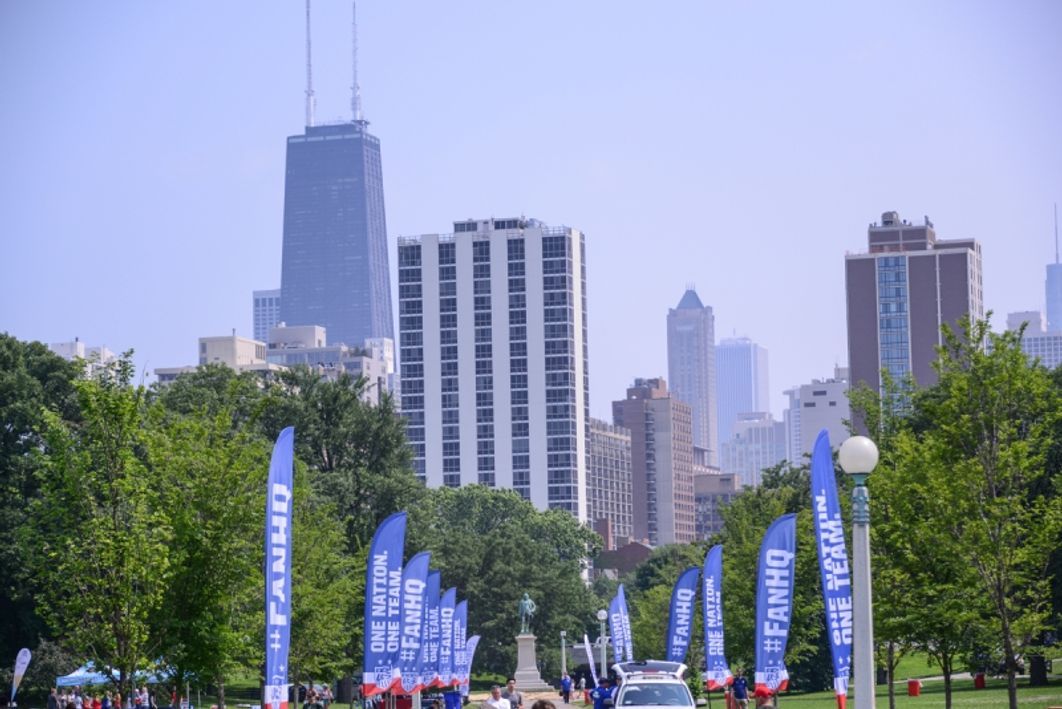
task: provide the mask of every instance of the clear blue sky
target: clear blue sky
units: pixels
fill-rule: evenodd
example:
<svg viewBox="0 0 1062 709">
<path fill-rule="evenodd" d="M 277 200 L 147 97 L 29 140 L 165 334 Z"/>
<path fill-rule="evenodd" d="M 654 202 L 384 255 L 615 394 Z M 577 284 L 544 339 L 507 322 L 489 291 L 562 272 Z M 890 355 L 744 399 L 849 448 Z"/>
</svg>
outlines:
<svg viewBox="0 0 1062 709">
<path fill-rule="evenodd" d="M 941 238 L 974 237 L 983 242 L 985 299 L 1001 325 L 1006 312 L 1043 307 L 1044 265 L 1053 258 L 1052 203 L 1062 199 L 1062 2 L 985 2 L 769 3 L 363 0 L 359 4 L 361 82 L 366 115 L 382 142 L 392 267 L 396 236 L 449 231 L 452 219 L 523 214 L 582 229 L 588 236 L 592 413 L 605 418 L 634 376 L 666 375 L 665 317 L 690 281 L 715 312 L 717 335 L 746 334 L 769 349 L 773 409 L 780 415 L 783 388 L 828 374 L 846 359 L 843 254 L 865 249 L 866 225 L 893 208 L 912 221 L 930 215 Z M 142 369 L 195 363 L 197 336 L 250 331 L 251 290 L 279 286 L 285 136 L 303 129 L 303 2 L 185 0 L 181 2 L 4 0 L 0 5 L 0 331 L 47 342 L 80 339 L 116 350 L 135 348 Z M 314 68 L 319 120 L 350 117 L 350 2 L 315 0 Z"/>
</svg>

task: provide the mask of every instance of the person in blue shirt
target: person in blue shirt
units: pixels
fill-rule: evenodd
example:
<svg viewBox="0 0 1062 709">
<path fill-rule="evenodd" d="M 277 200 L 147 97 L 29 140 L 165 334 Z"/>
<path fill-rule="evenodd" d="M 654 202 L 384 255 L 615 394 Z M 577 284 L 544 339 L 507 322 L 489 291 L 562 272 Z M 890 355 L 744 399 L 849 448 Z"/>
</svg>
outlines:
<svg viewBox="0 0 1062 709">
<path fill-rule="evenodd" d="M 743 669 L 737 669 L 731 686 L 732 696 L 737 706 L 744 708 L 749 706 L 749 694 L 747 681 L 743 674 Z"/>
<path fill-rule="evenodd" d="M 606 709 L 605 700 L 613 698 L 607 677 L 602 677 L 595 689 L 591 691 L 590 695 L 593 702 L 594 709 Z"/>
<path fill-rule="evenodd" d="M 566 671 L 561 678 L 561 696 L 565 703 L 570 703 L 570 697 L 572 686 L 572 680 Z"/>
</svg>

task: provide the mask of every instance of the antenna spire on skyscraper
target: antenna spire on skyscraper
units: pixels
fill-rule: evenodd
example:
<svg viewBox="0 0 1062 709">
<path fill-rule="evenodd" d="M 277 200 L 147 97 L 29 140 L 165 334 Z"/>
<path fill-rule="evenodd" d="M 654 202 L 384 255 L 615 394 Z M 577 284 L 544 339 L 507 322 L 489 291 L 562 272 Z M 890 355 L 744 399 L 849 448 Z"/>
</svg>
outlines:
<svg viewBox="0 0 1062 709">
<path fill-rule="evenodd" d="M 306 99 L 306 117 L 305 119 L 307 127 L 312 127 L 314 123 L 315 100 L 312 82 L 311 34 L 311 0 L 306 0 L 306 70 L 307 74 Z"/>
<path fill-rule="evenodd" d="M 1059 249 L 1058 226 L 1058 220 L 1057 201 L 1054 205 L 1054 225 L 1055 243 L 1056 259 L 1055 264 L 1059 263 Z"/>
<path fill-rule="evenodd" d="M 353 17 L 352 26 L 352 66 L 353 72 L 352 97 L 351 102 L 353 121 L 358 122 L 363 121 L 363 117 L 360 90 L 360 85 L 358 81 L 358 43 L 356 9 L 356 2 L 352 2 L 352 13 Z"/>
</svg>

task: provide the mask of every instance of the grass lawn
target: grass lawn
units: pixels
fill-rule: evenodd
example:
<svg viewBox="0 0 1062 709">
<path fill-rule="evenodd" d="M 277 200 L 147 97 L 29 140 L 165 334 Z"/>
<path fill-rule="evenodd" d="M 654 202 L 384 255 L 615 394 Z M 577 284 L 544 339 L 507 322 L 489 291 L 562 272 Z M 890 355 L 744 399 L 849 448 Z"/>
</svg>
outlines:
<svg viewBox="0 0 1062 709">
<path fill-rule="evenodd" d="M 930 676 L 939 676 L 941 672 L 938 665 L 925 654 L 918 652 L 912 652 L 904 655 L 900 660 L 895 671 L 895 679 L 900 680 Z"/>
<path fill-rule="evenodd" d="M 975 690 L 971 679 L 953 681 L 953 708 L 958 709 L 999 709 L 1007 707 L 1007 693 L 1005 679 L 989 679 L 985 690 Z M 1030 709 L 1044 709 L 1051 706 L 1062 706 L 1062 679 L 1055 676 L 1048 687 L 1029 687 L 1026 680 L 1019 681 L 1018 692 L 1018 705 Z M 908 697 L 905 683 L 896 687 L 896 709 L 936 709 L 945 707 L 944 681 L 924 681 L 921 695 L 917 697 Z M 810 709 L 814 708 L 831 709 L 837 707 L 833 693 L 824 692 L 803 695 L 781 696 L 778 702 L 778 708 Z M 876 705 L 882 709 L 888 709 L 887 687 L 878 686 Z M 861 709 L 858 698 L 849 695 L 848 709 Z M 716 695 L 713 699 L 713 709 L 722 707 L 723 703 Z"/>
</svg>

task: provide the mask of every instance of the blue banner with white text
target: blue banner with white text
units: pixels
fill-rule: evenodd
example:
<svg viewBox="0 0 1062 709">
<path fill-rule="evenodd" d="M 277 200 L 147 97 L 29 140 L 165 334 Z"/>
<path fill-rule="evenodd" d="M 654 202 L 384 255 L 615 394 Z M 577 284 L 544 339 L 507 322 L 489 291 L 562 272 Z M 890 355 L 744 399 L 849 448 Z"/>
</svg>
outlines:
<svg viewBox="0 0 1062 709">
<path fill-rule="evenodd" d="M 291 601 L 291 579 L 292 479 L 294 427 L 286 427 L 278 436 L 272 454 L 268 476 L 265 527 L 265 609 L 266 623 L 265 646 L 265 682 L 263 690 L 263 704 L 266 709 L 286 709 L 288 701 L 288 659 L 290 635 Z"/>
<path fill-rule="evenodd" d="M 836 478 L 828 432 L 824 428 L 818 435 L 813 450 L 811 465 L 811 487 L 815 533 L 828 631 L 834 669 L 834 687 L 839 709 L 845 708 L 852 658 L 853 601 L 851 591 L 851 571 L 848 560 L 843 524 L 836 487 Z"/>
<path fill-rule="evenodd" d="M 398 666 L 401 637 L 402 616 L 401 601 L 403 570 L 402 562 L 407 517 L 405 512 L 398 512 L 389 516 L 378 526 L 372 541 L 367 562 L 365 598 L 364 658 L 362 693 L 367 696 L 386 692 L 400 676 Z"/>
<path fill-rule="evenodd" d="M 438 668 L 438 679 L 435 685 L 441 688 L 448 687 L 450 678 L 453 672 L 454 659 L 453 632 L 453 624 L 456 601 L 456 589 L 450 588 L 444 593 L 440 602 L 440 638 Z"/>
<path fill-rule="evenodd" d="M 699 567 L 691 567 L 682 572 L 675 584 L 672 594 L 666 646 L 666 659 L 671 662 L 684 662 L 691 639 L 699 572 Z"/>
<path fill-rule="evenodd" d="M 459 685 L 461 671 L 466 661 L 465 656 L 467 648 L 467 601 L 462 600 L 455 606 L 452 625 L 453 669 L 448 682 L 452 685 Z"/>
<path fill-rule="evenodd" d="M 624 653 L 627 662 L 634 662 L 633 645 L 633 640 L 631 628 L 630 613 L 625 594 L 624 584 L 620 584 L 617 591 L 617 595 L 620 601 L 619 607 L 624 636 Z"/>
<path fill-rule="evenodd" d="M 619 593 L 611 600 L 608 613 L 609 617 L 609 623 L 614 659 L 614 663 L 619 663 L 624 661 L 624 644 L 622 620 L 621 621 L 619 606 Z"/>
<path fill-rule="evenodd" d="M 402 610 L 400 646 L 398 667 L 400 675 L 392 687 L 395 691 L 401 690 L 403 694 L 412 694 L 417 688 L 419 681 L 419 665 L 424 627 L 425 600 L 430 560 L 430 552 L 420 552 L 412 557 L 406 565 L 402 578 L 401 606 Z"/>
<path fill-rule="evenodd" d="M 418 685 L 414 691 L 420 691 L 432 685 L 437 675 L 438 661 L 440 584 L 441 574 L 436 570 L 429 570 L 425 595 L 425 609 L 423 638 L 420 655 L 418 673 Z"/>
<path fill-rule="evenodd" d="M 466 645 L 465 656 L 462 668 L 461 691 L 464 696 L 468 694 L 470 682 L 470 673 L 474 655 L 480 639 L 480 635 L 474 635 L 468 638 Z"/>
<path fill-rule="evenodd" d="M 732 675 L 725 657 L 722 594 L 722 545 L 716 545 L 711 548 L 705 558 L 702 580 L 702 605 L 704 629 L 704 642 L 706 662 L 706 676 L 709 690 L 713 690 L 723 688 L 732 682 Z"/>
<path fill-rule="evenodd" d="M 610 604 L 609 611 L 609 621 L 615 662 L 633 662 L 633 650 L 630 626 L 629 610 L 626 602 L 624 585 L 620 584 L 615 595 Z"/>
<path fill-rule="evenodd" d="M 761 544 L 757 577 L 755 645 L 755 687 L 757 696 L 769 696 L 785 689 L 789 678 L 784 659 L 791 620 L 794 583 L 795 558 L 796 516 L 791 513 L 778 518 L 770 525 Z"/>
</svg>

